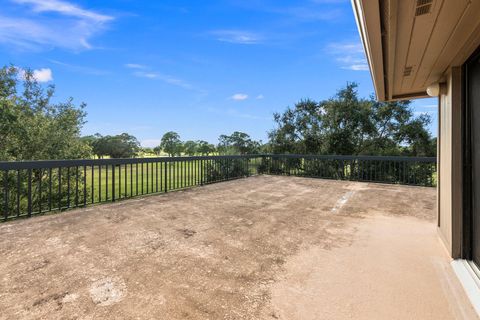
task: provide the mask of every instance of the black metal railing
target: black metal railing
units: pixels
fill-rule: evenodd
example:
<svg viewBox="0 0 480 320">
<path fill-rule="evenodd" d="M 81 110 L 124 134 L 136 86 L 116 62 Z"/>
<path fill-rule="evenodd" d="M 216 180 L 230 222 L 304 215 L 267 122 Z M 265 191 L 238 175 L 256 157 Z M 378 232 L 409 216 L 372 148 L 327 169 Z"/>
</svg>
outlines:
<svg viewBox="0 0 480 320">
<path fill-rule="evenodd" d="M 436 185 L 436 158 L 351 156 L 282 155 L 234 155 L 230 156 L 207 156 L 117 159 L 33 161 L 11 162 L 0 162 L 0 190 L 3 220 L 24 217 L 105 202 L 109 202 L 154 193 L 161 193 L 260 174 L 285 175 L 308 177 L 432 186 Z"/>
<path fill-rule="evenodd" d="M 387 183 L 411 185 L 424 186 L 436 186 L 436 157 L 405 157 L 383 156 L 365 156 L 311 155 L 263 155 L 259 169 L 262 173 L 278 175 L 288 175 L 319 178 Z"/>
</svg>

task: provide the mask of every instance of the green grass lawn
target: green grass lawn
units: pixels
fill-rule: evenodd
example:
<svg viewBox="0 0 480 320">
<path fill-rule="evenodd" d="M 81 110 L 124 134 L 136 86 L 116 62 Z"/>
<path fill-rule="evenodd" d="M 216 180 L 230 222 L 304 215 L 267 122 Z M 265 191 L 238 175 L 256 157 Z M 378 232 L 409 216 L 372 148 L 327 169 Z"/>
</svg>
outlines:
<svg viewBox="0 0 480 320">
<path fill-rule="evenodd" d="M 196 186 L 202 184 L 202 170 L 203 172 L 203 183 L 207 183 L 206 175 L 208 170 L 206 166 L 201 167 L 199 162 L 178 162 L 164 163 L 166 162 L 121 165 L 115 167 L 115 184 L 113 184 L 113 171 L 112 166 L 104 167 L 94 167 L 92 177 L 92 168 L 87 166 L 86 173 L 86 184 L 88 196 L 87 202 L 99 202 L 111 200 L 113 196 L 113 187 L 115 188 L 115 199 L 125 198 L 138 195 L 176 190 Z M 250 174 L 256 174 L 257 163 L 251 162 L 248 166 Z"/>
<path fill-rule="evenodd" d="M 165 192 L 165 190 L 171 190 L 189 187 L 200 184 L 200 170 L 199 166 L 192 163 L 185 163 L 178 162 L 174 163 L 149 163 L 115 166 L 115 176 L 111 166 L 105 167 L 94 167 L 93 172 L 91 167 L 87 168 L 86 173 L 86 185 L 89 198 L 86 202 L 91 202 L 93 197 L 94 202 L 106 201 L 113 198 L 113 190 L 115 190 L 115 198 L 118 199 L 144 194 L 159 192 Z"/>
</svg>

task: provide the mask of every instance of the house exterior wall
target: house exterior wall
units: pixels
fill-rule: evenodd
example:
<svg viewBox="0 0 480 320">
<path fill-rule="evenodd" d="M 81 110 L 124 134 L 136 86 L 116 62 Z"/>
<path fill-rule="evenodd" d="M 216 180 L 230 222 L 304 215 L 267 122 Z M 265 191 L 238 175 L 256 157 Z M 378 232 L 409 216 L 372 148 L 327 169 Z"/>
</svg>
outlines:
<svg viewBox="0 0 480 320">
<path fill-rule="evenodd" d="M 461 67 L 453 67 L 448 70 L 445 77 L 446 81 L 443 91 L 439 98 L 438 164 L 438 229 L 440 236 L 452 258 L 457 258 L 461 257 L 462 235 L 461 229 L 462 223 L 462 112 L 462 74 Z"/>
</svg>

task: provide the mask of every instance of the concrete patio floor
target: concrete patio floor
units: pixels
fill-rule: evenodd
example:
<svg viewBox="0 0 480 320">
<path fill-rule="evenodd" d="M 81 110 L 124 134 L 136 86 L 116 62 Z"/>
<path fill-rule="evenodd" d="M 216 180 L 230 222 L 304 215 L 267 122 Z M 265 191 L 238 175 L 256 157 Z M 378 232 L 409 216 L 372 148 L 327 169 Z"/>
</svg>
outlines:
<svg viewBox="0 0 480 320">
<path fill-rule="evenodd" d="M 275 176 L 260 176 L 215 184 L 183 191 L 134 199 L 56 214 L 0 224 L 0 319 L 476 319 L 476 315 L 452 270 L 449 258 L 436 233 L 435 218 L 436 190 L 428 188 Z"/>
</svg>

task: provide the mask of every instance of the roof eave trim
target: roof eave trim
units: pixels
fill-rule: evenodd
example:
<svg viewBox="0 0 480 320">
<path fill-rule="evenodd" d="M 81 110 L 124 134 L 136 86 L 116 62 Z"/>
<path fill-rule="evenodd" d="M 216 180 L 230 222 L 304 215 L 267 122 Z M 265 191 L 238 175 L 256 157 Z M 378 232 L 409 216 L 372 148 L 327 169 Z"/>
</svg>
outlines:
<svg viewBox="0 0 480 320">
<path fill-rule="evenodd" d="M 371 76 L 374 86 L 377 98 L 380 102 L 386 100 L 385 88 L 384 67 L 382 44 L 381 29 L 379 1 L 370 0 L 351 0 L 352 5 L 357 25 L 360 35 L 363 47 L 366 54 Z M 368 15 L 368 22 L 366 19 L 366 15 Z"/>
</svg>

